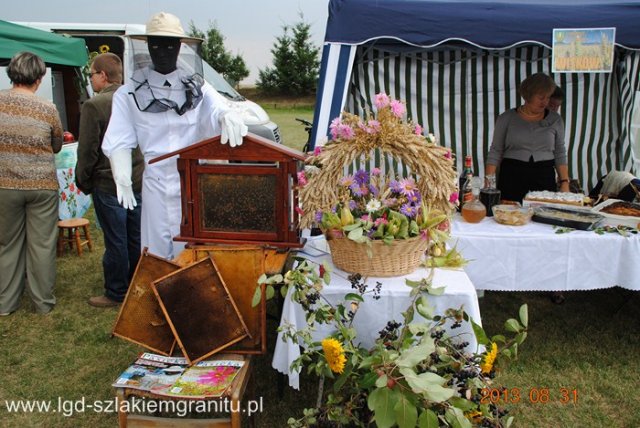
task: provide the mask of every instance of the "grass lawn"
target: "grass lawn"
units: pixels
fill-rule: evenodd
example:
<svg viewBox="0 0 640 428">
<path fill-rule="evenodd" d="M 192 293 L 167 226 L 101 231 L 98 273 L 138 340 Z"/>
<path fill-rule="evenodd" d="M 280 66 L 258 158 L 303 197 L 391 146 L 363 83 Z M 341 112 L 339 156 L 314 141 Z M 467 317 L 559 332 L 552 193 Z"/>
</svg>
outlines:
<svg viewBox="0 0 640 428">
<path fill-rule="evenodd" d="M 529 304 L 530 334 L 521 349 L 520 359 L 496 379 L 513 391 L 518 388 L 522 400 L 509 406 L 518 427 L 640 427 L 637 395 L 640 384 L 640 310 L 640 294 L 615 288 L 588 292 L 570 292 L 564 305 L 554 305 L 544 293 L 514 293 L 488 292 L 480 302 L 483 323 L 489 335 L 503 332 L 502 324 L 507 318 L 516 316 L 518 307 L 525 302 Z M 143 348 L 109 336 L 118 310 L 92 308 L 86 304 L 87 297 L 102 293 L 102 275 L 101 258 L 103 248 L 101 232 L 96 229 L 94 215 L 89 211 L 96 248 L 80 257 L 68 252 L 58 259 L 57 305 L 53 312 L 45 316 L 34 314 L 30 299 L 25 295 L 20 310 L 8 317 L 0 317 L 0 427 L 86 427 L 97 428 L 118 426 L 115 413 L 97 413 L 85 406 L 84 412 L 80 411 L 82 399 L 87 404 L 100 400 L 113 400 L 114 392 L 110 385 Z M 312 406 L 315 401 L 316 381 L 312 378 L 302 377 L 301 392 L 286 388 L 282 396 L 278 397 L 276 372 L 270 367 L 277 323 L 273 319 L 269 323 L 269 354 L 257 359 L 256 394 L 263 398 L 264 410 L 257 420 L 259 427 L 284 427 L 289 416 L 300 416 L 302 408 Z M 303 128 L 295 122 L 295 117 L 312 118 L 312 106 L 279 105 L 268 107 L 269 115 L 279 124 L 288 145 L 302 145 L 306 139 Z M 57 412 L 7 412 L 6 400 L 49 400 L 56 411 L 59 399 L 67 411 L 74 404 L 76 409 L 70 417 Z M 560 403 L 561 387 L 576 392 L 577 401 L 566 404 Z M 550 401 L 542 403 L 543 390 L 548 391 Z M 269 310 L 272 315 L 278 310 L 271 302 Z M 302 130 L 300 135 L 289 134 L 297 129 Z"/>
</svg>

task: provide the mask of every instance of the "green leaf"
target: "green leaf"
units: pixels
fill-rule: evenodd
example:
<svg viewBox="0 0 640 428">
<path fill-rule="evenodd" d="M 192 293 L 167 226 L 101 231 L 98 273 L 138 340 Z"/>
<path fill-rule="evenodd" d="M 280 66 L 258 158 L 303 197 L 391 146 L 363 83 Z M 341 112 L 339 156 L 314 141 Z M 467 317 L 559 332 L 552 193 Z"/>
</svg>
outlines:
<svg viewBox="0 0 640 428">
<path fill-rule="evenodd" d="M 345 301 L 353 301 L 364 302 L 364 300 L 362 296 L 358 294 L 354 293 L 347 293 L 344 298 Z"/>
<path fill-rule="evenodd" d="M 503 335 L 494 335 L 491 339 L 492 342 L 501 343 L 506 343 L 506 337 Z"/>
<path fill-rule="evenodd" d="M 359 227 L 352 230 L 348 233 L 348 238 L 352 240 L 356 241 L 360 240 L 363 236 L 363 231 L 362 227 Z"/>
<path fill-rule="evenodd" d="M 392 427 L 395 423 L 395 417 L 394 408 L 400 394 L 395 390 L 390 389 L 386 387 L 376 389 L 369 394 L 368 403 L 369 409 L 373 411 L 376 424 L 377 427 L 382 428 Z"/>
<path fill-rule="evenodd" d="M 273 298 L 275 293 L 275 289 L 272 285 L 268 285 L 265 289 L 266 300 L 269 300 Z"/>
<path fill-rule="evenodd" d="M 388 378 L 386 374 L 381 375 L 383 376 L 378 377 L 378 378 L 375 382 L 375 386 L 378 388 L 386 388 L 387 384 Z"/>
<path fill-rule="evenodd" d="M 422 285 L 422 281 L 417 281 L 406 279 L 405 280 L 405 284 L 410 287 L 413 288 L 417 287 L 421 285 Z"/>
<path fill-rule="evenodd" d="M 263 273 L 259 278 L 257 282 L 259 283 L 257 284 L 262 284 L 266 282 L 267 278 L 266 274 Z"/>
<path fill-rule="evenodd" d="M 475 335 L 478 343 L 484 345 L 486 345 L 490 343 L 490 341 L 485 332 L 483 328 L 472 320 L 470 320 L 471 322 L 472 328 Z"/>
<path fill-rule="evenodd" d="M 423 294 L 418 300 L 416 305 L 416 309 L 420 315 L 426 319 L 432 319 L 435 314 L 435 308 L 429 304 L 428 299 Z"/>
<path fill-rule="evenodd" d="M 258 287 L 256 287 L 252 300 L 252 307 L 256 307 L 260 302 L 262 297 L 262 293 L 261 288 L 259 285 Z"/>
<path fill-rule="evenodd" d="M 345 383 L 351 374 L 352 370 L 351 366 L 347 365 L 345 369 L 336 380 L 333 386 L 333 390 L 337 393 L 342 387 Z"/>
<path fill-rule="evenodd" d="M 446 380 L 437 374 L 429 372 L 422 373 L 418 375 L 411 368 L 401 368 L 400 373 L 404 376 L 406 381 L 415 393 L 421 394 L 431 401 L 438 402 L 442 402 L 451 398 L 455 394 L 455 390 L 443 387 L 441 386 L 446 383 Z"/>
<path fill-rule="evenodd" d="M 470 410 L 474 409 L 477 405 L 473 402 L 464 398 L 455 396 L 448 400 L 449 404 L 450 403 L 455 407 L 460 409 L 464 412 L 470 411 Z"/>
<path fill-rule="evenodd" d="M 522 327 L 519 322 L 515 319 L 511 318 L 512 319 L 508 319 L 505 323 L 505 329 L 508 331 L 517 333 L 521 331 Z"/>
<path fill-rule="evenodd" d="M 288 286 L 284 286 L 280 287 L 280 292 L 282 297 L 285 298 L 287 294 L 288 290 Z"/>
<path fill-rule="evenodd" d="M 429 287 L 427 291 L 430 295 L 439 296 L 444 294 L 446 287 L 437 287 L 435 288 Z"/>
<path fill-rule="evenodd" d="M 378 377 L 377 373 L 373 372 L 369 372 L 363 376 L 358 380 L 357 381 L 357 385 L 362 389 L 367 390 L 373 387 L 375 384 Z"/>
<path fill-rule="evenodd" d="M 445 419 L 452 428 L 471 428 L 472 426 L 470 421 L 466 418 L 461 410 L 457 408 L 453 407 L 449 407 L 445 413 Z"/>
<path fill-rule="evenodd" d="M 323 280 L 326 285 L 330 284 L 331 280 L 331 276 L 329 272 L 330 271 L 325 271 L 323 276 Z"/>
<path fill-rule="evenodd" d="M 525 331 L 521 332 L 516 335 L 515 340 L 518 345 L 522 344 L 525 340 L 527 336 L 527 332 Z"/>
<path fill-rule="evenodd" d="M 398 394 L 398 399 L 394 407 L 395 418 L 399 428 L 415 428 L 417 421 L 417 410 L 416 406 L 412 403 L 402 394 Z"/>
<path fill-rule="evenodd" d="M 421 342 L 421 343 L 402 352 L 396 363 L 400 367 L 413 368 L 420 362 L 424 360 L 430 354 L 435 351 L 435 345 L 433 340 L 429 337 L 424 337 Z"/>
<path fill-rule="evenodd" d="M 421 413 L 418 419 L 417 424 L 418 428 L 439 428 L 439 421 L 436 413 L 429 409 L 427 409 Z"/>
<path fill-rule="evenodd" d="M 526 328 L 528 327 L 528 304 L 524 304 L 520 307 L 519 312 L 519 316 L 521 324 Z"/>
</svg>

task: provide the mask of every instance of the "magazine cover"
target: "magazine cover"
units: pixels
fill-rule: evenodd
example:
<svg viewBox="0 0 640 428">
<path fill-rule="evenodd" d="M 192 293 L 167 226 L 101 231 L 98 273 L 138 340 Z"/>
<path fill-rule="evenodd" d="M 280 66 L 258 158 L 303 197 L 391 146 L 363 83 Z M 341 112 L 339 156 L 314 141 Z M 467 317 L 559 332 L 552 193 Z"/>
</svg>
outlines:
<svg viewBox="0 0 640 428">
<path fill-rule="evenodd" d="M 202 361 L 187 369 L 182 375 L 168 391 L 168 395 L 180 397 L 221 397 L 229 387 L 242 367 L 243 361 L 219 360 L 216 361 Z"/>
<path fill-rule="evenodd" d="M 165 394 L 169 388 L 173 385 L 188 366 L 186 358 L 170 357 L 148 353 L 142 353 L 132 365 L 123 372 L 113 384 L 114 387 L 131 388 L 147 391 L 159 394 Z"/>
<path fill-rule="evenodd" d="M 133 364 L 124 371 L 112 385 L 119 388 L 132 388 L 151 392 L 155 394 L 176 397 L 205 398 L 221 397 L 230 386 L 243 365 L 243 361 L 227 360 L 208 360 L 199 362 L 190 368 L 186 358 L 176 357 L 170 357 L 149 353 L 142 353 Z"/>
</svg>

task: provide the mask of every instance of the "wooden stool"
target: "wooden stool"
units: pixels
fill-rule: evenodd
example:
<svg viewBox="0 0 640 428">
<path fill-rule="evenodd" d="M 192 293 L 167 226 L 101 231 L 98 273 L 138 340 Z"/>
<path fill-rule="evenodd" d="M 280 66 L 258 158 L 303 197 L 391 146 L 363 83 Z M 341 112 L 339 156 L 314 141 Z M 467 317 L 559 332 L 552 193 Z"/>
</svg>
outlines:
<svg viewBox="0 0 640 428">
<path fill-rule="evenodd" d="M 64 244 L 67 243 L 70 250 L 72 250 L 75 242 L 78 256 L 82 256 L 82 246 L 86 244 L 91 251 L 93 246 L 89 231 L 89 220 L 82 218 L 72 218 L 70 219 L 62 220 L 58 221 L 59 233 L 57 244 L 57 255 L 60 256 L 64 253 Z M 83 228 L 84 239 L 81 239 L 80 232 L 80 228 Z M 67 235 L 65 238 L 64 231 L 67 230 Z"/>
</svg>

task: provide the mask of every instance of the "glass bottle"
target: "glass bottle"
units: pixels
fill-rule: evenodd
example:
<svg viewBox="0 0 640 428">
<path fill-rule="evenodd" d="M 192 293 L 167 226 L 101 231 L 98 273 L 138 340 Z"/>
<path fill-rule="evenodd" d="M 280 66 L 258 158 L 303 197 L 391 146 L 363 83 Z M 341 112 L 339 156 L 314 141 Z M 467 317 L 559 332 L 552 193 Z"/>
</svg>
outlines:
<svg viewBox="0 0 640 428">
<path fill-rule="evenodd" d="M 481 185 L 479 177 L 474 177 L 471 181 L 472 197 L 470 201 L 465 202 L 462 208 L 461 213 L 464 220 L 470 223 L 478 223 L 484 219 L 487 214 L 485 205 L 479 200 L 480 188 Z"/>
<path fill-rule="evenodd" d="M 496 188 L 496 178 L 495 174 L 490 174 L 485 177 L 485 182 L 486 186 L 480 190 L 480 201 L 484 204 L 486 208 L 486 212 L 487 216 L 493 216 L 492 207 L 495 205 L 500 204 L 501 195 L 501 191 Z"/>
<path fill-rule="evenodd" d="M 472 155 L 466 155 L 464 163 L 464 168 L 459 178 L 459 204 L 458 209 L 460 210 L 466 200 L 471 200 L 471 190 L 470 187 L 467 193 L 465 193 L 465 187 L 468 180 L 473 177 L 472 160 Z M 465 195 L 467 196 L 465 201 Z"/>
</svg>

